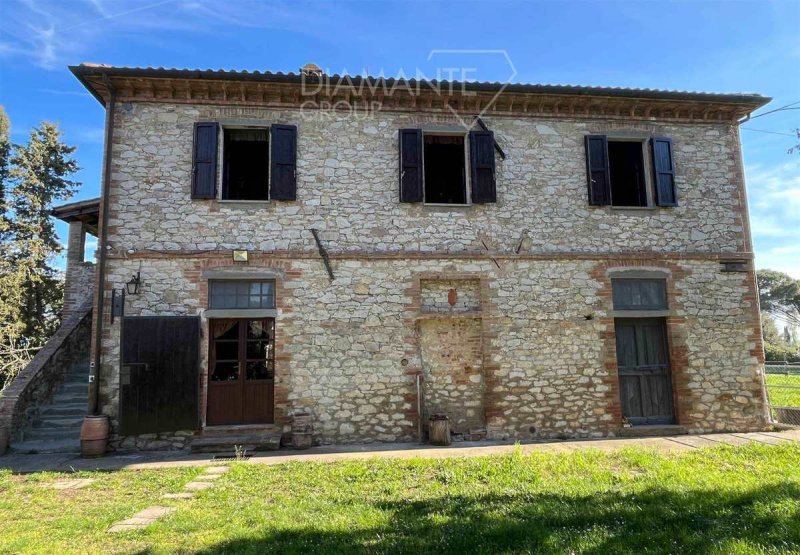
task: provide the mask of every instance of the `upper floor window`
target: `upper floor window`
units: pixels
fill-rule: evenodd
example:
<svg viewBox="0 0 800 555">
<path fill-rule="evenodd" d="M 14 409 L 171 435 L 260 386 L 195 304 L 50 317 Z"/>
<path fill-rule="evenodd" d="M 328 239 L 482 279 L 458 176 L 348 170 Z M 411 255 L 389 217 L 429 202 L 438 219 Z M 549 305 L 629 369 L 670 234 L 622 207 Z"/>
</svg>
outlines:
<svg viewBox="0 0 800 555">
<path fill-rule="evenodd" d="M 496 202 L 496 190 L 494 136 L 491 131 L 479 130 L 470 131 L 468 135 L 448 133 L 424 132 L 420 129 L 400 129 L 399 136 L 400 201 L 459 205 L 489 203 Z M 469 163 L 467 164 L 467 147 Z"/>
<path fill-rule="evenodd" d="M 424 134 L 424 150 L 423 154 L 424 178 L 424 202 L 442 204 L 467 204 L 467 192 L 465 142 L 463 135 L 448 135 Z"/>
<path fill-rule="evenodd" d="M 601 135 L 588 135 L 585 139 L 589 202 L 593 205 L 609 205 L 619 207 L 645 207 L 655 204 L 659 206 L 677 206 L 675 186 L 671 140 L 667 138 L 652 138 L 648 141 L 641 139 L 616 139 Z"/>
<path fill-rule="evenodd" d="M 640 141 L 609 140 L 608 145 L 608 150 L 611 194 L 611 206 L 640 207 L 648 206 L 648 181 L 645 171 L 645 165 L 643 148 L 645 143 Z"/>
<path fill-rule="evenodd" d="M 209 282 L 209 309 L 270 309 L 275 307 L 275 284 L 273 280 L 259 281 L 218 280 Z"/>
<path fill-rule="evenodd" d="M 269 200 L 269 142 L 268 129 L 240 128 L 223 128 L 223 162 L 221 198 L 227 200 Z"/>
<path fill-rule="evenodd" d="M 297 127 L 290 125 L 273 125 L 262 128 L 221 127 L 218 122 L 199 122 L 195 124 L 192 175 L 192 199 L 250 200 L 296 200 L 296 193 Z M 222 158 L 221 186 L 218 186 L 218 160 Z"/>
<path fill-rule="evenodd" d="M 612 278 L 612 291 L 613 305 L 615 310 L 667 310 L 666 280 L 655 278 Z"/>
</svg>

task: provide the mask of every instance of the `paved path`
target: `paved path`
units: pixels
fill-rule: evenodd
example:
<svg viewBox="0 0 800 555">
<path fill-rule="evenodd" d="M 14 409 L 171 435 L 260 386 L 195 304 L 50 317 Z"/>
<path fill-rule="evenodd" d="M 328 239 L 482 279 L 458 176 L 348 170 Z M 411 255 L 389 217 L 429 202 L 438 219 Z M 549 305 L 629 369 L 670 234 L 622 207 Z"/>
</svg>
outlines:
<svg viewBox="0 0 800 555">
<path fill-rule="evenodd" d="M 156 505 L 147 508 L 139 512 L 132 517 L 115 523 L 108 529 L 109 533 L 125 532 L 144 528 L 175 511 L 177 507 L 171 506 L 160 506 Z M 229 467 L 221 466 L 211 466 L 205 468 L 203 473 L 184 486 L 184 491 L 177 493 L 164 493 L 161 498 L 175 500 L 190 499 L 194 496 L 193 492 L 213 487 L 215 481 L 228 471 Z"/>
<path fill-rule="evenodd" d="M 448 447 L 436 447 L 414 443 L 353 445 L 316 447 L 303 451 L 285 449 L 273 452 L 255 453 L 248 462 L 254 464 L 277 464 L 302 461 L 331 462 L 342 460 L 367 459 L 375 457 L 397 459 L 418 458 L 445 458 L 507 454 L 515 451 L 514 441 L 494 442 L 461 442 Z M 630 447 L 649 448 L 664 452 L 680 452 L 723 444 L 740 445 L 752 442 L 764 444 L 773 444 L 785 442 L 800 442 L 800 429 L 779 432 L 729 433 L 641 438 L 536 442 L 521 442 L 522 452 L 569 452 L 588 448 L 609 452 Z M 49 470 L 58 471 L 139 469 L 214 465 L 212 454 L 189 455 L 179 452 L 152 452 L 146 453 L 111 455 L 97 459 L 82 459 L 76 455 L 9 455 L 0 457 L 0 469 L 7 468 L 19 474 Z"/>
</svg>

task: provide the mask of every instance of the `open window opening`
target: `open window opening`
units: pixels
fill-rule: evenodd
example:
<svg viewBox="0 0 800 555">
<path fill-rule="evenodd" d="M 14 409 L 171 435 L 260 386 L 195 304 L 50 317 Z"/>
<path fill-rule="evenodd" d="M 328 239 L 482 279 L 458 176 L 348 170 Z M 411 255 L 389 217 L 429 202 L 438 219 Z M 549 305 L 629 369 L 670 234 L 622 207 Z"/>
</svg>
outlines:
<svg viewBox="0 0 800 555">
<path fill-rule="evenodd" d="M 624 141 L 608 140 L 608 155 L 610 175 L 611 201 L 612 206 L 631 207 L 644 207 L 648 206 L 643 147 L 644 143 L 640 141 Z"/>
<path fill-rule="evenodd" d="M 424 199 L 426 203 L 445 204 L 467 204 L 467 197 L 465 155 L 465 140 L 463 135 L 446 135 L 424 134 Z"/>
<path fill-rule="evenodd" d="M 251 129 L 226 128 L 222 130 L 224 135 L 223 150 L 223 175 L 222 200 L 269 200 L 269 134 L 268 129 Z"/>
</svg>

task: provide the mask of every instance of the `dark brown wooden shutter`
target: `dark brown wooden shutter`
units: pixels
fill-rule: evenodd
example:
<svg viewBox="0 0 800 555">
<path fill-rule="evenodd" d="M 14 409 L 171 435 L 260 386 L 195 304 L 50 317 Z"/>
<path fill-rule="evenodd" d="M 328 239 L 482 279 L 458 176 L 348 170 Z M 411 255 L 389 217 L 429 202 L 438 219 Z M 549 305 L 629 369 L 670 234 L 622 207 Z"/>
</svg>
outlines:
<svg viewBox="0 0 800 555">
<path fill-rule="evenodd" d="M 200 325 L 200 317 L 124 317 L 121 328 L 121 348 L 122 364 L 120 372 L 119 405 L 121 435 L 131 435 L 197 429 L 199 425 L 198 416 L 198 400 Z"/>
<path fill-rule="evenodd" d="M 297 149 L 297 128 L 293 125 L 272 125 L 270 131 L 271 165 L 270 169 L 271 173 L 270 199 L 277 200 L 296 200 L 296 171 Z"/>
<path fill-rule="evenodd" d="M 217 163 L 219 124 L 215 122 L 196 122 L 194 130 L 192 189 L 191 198 L 196 199 L 212 199 L 216 198 Z"/>
<path fill-rule="evenodd" d="M 496 202 L 495 154 L 493 131 L 475 130 L 469 132 L 471 175 L 472 203 L 479 204 Z"/>
<path fill-rule="evenodd" d="M 659 137 L 655 137 L 651 139 L 654 175 L 656 190 L 656 201 L 659 206 L 677 206 L 677 199 L 674 176 L 674 168 L 671 139 Z"/>
<path fill-rule="evenodd" d="M 611 203 L 610 188 L 610 173 L 608 157 L 608 150 L 607 137 L 603 135 L 586 135 L 585 140 L 587 173 L 589 202 L 592 205 L 607 205 Z"/>
<path fill-rule="evenodd" d="M 422 160 L 423 142 L 422 131 L 418 129 L 399 129 L 399 159 L 400 202 L 423 202 L 423 169 Z"/>
</svg>

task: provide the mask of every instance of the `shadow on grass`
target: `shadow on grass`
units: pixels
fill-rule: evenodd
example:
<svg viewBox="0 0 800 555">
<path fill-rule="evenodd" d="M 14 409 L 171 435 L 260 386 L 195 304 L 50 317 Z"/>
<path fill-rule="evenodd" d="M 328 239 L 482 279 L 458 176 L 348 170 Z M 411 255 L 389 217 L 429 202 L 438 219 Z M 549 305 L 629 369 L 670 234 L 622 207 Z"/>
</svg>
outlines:
<svg viewBox="0 0 800 555">
<path fill-rule="evenodd" d="M 337 553 L 367 552 L 392 553 L 491 553 L 514 552 L 560 553 L 573 551 L 591 553 L 706 553 L 710 551 L 729 552 L 734 541 L 741 541 L 755 550 L 783 551 L 800 549 L 800 489 L 795 483 L 786 482 L 741 493 L 689 490 L 685 492 L 656 489 L 631 494 L 612 492 L 586 496 L 547 494 L 494 495 L 445 497 L 408 503 L 389 501 L 372 503 L 366 507 L 381 511 L 387 519 L 379 525 L 366 525 L 354 521 L 350 530 L 325 530 L 326 522 L 298 522 L 295 529 L 273 530 L 268 527 L 254 531 L 252 537 L 233 539 L 202 551 L 207 554 L 238 553 Z"/>
</svg>

